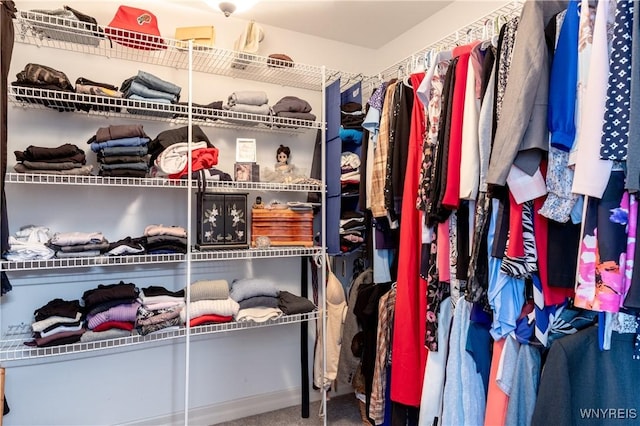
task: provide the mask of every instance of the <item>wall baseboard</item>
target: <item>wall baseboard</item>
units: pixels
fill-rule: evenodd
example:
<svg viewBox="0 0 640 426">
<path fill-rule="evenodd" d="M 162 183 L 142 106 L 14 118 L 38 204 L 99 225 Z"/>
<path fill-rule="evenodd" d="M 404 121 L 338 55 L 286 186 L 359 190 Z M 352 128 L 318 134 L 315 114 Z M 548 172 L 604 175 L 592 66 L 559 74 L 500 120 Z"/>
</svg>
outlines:
<svg viewBox="0 0 640 426">
<path fill-rule="evenodd" d="M 301 404 L 301 388 L 295 388 L 286 390 L 266 393 L 219 403 L 190 410 L 189 417 L 189 425 L 211 425 L 284 408 Z M 122 426 L 152 426 L 184 424 L 184 412 L 178 412 L 169 415 L 150 418 L 120 424 Z M 312 402 L 321 400 L 320 392 L 310 391 L 310 398 Z M 310 416 L 318 415 L 312 412 Z"/>
</svg>

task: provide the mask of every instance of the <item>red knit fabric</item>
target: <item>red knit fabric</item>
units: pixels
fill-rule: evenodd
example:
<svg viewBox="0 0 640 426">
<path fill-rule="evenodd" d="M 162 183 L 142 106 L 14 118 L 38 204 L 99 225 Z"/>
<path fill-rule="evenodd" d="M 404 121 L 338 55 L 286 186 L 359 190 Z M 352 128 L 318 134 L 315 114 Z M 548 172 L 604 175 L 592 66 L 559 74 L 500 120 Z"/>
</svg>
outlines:
<svg viewBox="0 0 640 426">
<path fill-rule="evenodd" d="M 189 323 L 190 327 L 193 327 L 205 324 L 212 323 L 224 323 L 231 322 L 234 318 L 231 316 L 224 316 L 213 314 L 209 314 L 203 315 L 191 319 Z"/>
<path fill-rule="evenodd" d="M 467 73 L 470 54 L 467 52 L 460 55 L 455 71 L 455 83 L 453 92 L 451 126 L 447 166 L 446 186 L 442 204 L 446 207 L 452 209 L 458 209 L 460 200 L 459 196 L 460 190 L 460 168 L 462 153 L 462 134 Z"/>
<path fill-rule="evenodd" d="M 516 258 L 520 258 L 525 257 L 523 233 L 523 221 L 522 223 L 523 208 L 522 204 L 518 204 L 510 191 L 509 194 L 509 231 L 508 244 L 506 250 L 507 257 Z"/>
<path fill-rule="evenodd" d="M 201 148 L 203 149 L 192 150 L 192 171 L 197 171 L 211 168 L 218 163 L 218 148 Z M 184 168 L 181 172 L 169 175 L 169 178 L 174 179 L 178 179 L 188 174 L 188 164 L 186 164 Z"/>
<path fill-rule="evenodd" d="M 427 356 L 425 344 L 426 320 L 426 281 L 420 278 L 419 271 L 421 247 L 421 215 L 415 206 L 415 199 L 418 186 L 423 137 L 425 130 L 424 108 L 415 94 L 425 74 L 415 74 L 410 76 L 414 94 L 414 103 L 412 112 L 408 154 L 402 201 L 402 215 L 400 227 L 400 241 L 398 257 L 398 272 L 392 348 L 393 358 L 393 367 L 391 371 L 391 399 L 396 402 L 415 407 L 420 405 L 423 377 Z"/>
<path fill-rule="evenodd" d="M 104 331 L 115 328 L 117 329 L 121 329 L 129 331 L 133 330 L 134 326 L 133 322 L 113 321 L 107 321 L 102 323 L 95 327 L 92 331 L 97 332 Z"/>
</svg>

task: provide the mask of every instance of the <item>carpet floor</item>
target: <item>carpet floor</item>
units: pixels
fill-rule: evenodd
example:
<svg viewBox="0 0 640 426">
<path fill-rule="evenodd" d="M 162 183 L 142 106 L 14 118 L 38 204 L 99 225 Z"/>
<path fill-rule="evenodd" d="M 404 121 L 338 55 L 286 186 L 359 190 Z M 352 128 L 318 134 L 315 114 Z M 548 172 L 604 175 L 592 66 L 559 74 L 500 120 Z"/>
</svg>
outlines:
<svg viewBox="0 0 640 426">
<path fill-rule="evenodd" d="M 300 406 L 294 406 L 227 422 L 220 423 L 214 426 L 319 426 L 323 425 L 323 419 L 318 416 L 320 405 L 319 401 L 310 404 L 310 414 L 308 419 L 301 418 L 301 411 Z M 363 425 L 360 414 L 358 402 L 353 393 L 331 397 L 327 402 L 327 425 L 336 426 L 340 426 Z"/>
</svg>

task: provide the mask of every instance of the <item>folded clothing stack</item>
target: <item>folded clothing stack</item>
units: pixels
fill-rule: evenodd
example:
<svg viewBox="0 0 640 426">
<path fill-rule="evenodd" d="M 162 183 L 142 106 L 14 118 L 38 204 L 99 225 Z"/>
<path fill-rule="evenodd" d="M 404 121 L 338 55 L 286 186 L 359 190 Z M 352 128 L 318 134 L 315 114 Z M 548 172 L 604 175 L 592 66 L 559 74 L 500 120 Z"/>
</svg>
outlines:
<svg viewBox="0 0 640 426">
<path fill-rule="evenodd" d="M 339 136 L 343 142 L 350 142 L 359 145 L 362 141 L 362 127 L 365 117 L 361 104 L 356 102 L 347 102 L 341 106 L 341 124 Z"/>
<path fill-rule="evenodd" d="M 56 92 L 54 96 L 38 93 L 34 93 L 35 96 L 30 96 L 26 98 L 19 96 L 16 99 L 26 102 L 36 102 L 59 111 L 74 111 L 76 108 L 75 102 L 70 101 L 71 97 L 70 93 L 74 93 L 74 88 L 67 76 L 63 72 L 47 66 L 39 64 L 30 63 L 25 66 L 23 70 L 16 75 L 17 81 L 10 83 L 15 87 L 23 87 L 35 89 L 44 89 Z"/>
<path fill-rule="evenodd" d="M 346 151 L 341 154 L 341 175 L 340 180 L 344 190 L 345 185 L 352 184 L 356 184 L 356 189 L 360 182 L 360 169 L 361 161 L 359 156 L 355 153 L 348 151 Z"/>
<path fill-rule="evenodd" d="M 187 253 L 187 233 L 184 227 L 176 226 L 165 226 L 161 224 L 153 224 L 147 226 L 144 231 L 144 236 L 146 239 L 145 247 L 148 254 L 164 254 Z"/>
<path fill-rule="evenodd" d="M 34 311 L 34 320 L 31 325 L 34 339 L 24 343 L 28 346 L 46 347 L 67 344 L 75 343 L 80 341 L 81 337 L 86 330 L 83 325 L 82 314 L 82 309 L 79 300 L 73 300 L 69 301 L 58 298 L 52 300 Z"/>
<path fill-rule="evenodd" d="M 262 322 L 279 318 L 283 313 L 278 306 L 277 299 L 279 292 L 271 281 L 265 279 L 255 278 L 246 278 L 244 279 L 237 279 L 232 282 L 230 294 L 230 298 L 239 303 L 242 307 L 238 312 L 236 316 L 236 321 L 241 322 L 245 321 Z M 261 299 L 253 299 L 258 297 Z"/>
<path fill-rule="evenodd" d="M 185 306 L 184 297 L 184 290 L 173 292 L 161 286 L 149 286 L 140 290 L 138 300 L 140 303 L 138 310 L 136 322 L 136 328 L 140 335 L 146 335 L 161 330 L 165 330 L 169 328 L 178 328 L 181 324 L 180 314 Z"/>
<path fill-rule="evenodd" d="M 341 212 L 340 226 L 339 230 L 340 236 L 340 250 L 343 252 L 348 252 L 353 250 L 359 246 L 364 242 L 364 233 L 366 228 L 365 223 L 365 218 L 363 213 L 357 211 L 350 210 Z"/>
<path fill-rule="evenodd" d="M 48 242 L 48 246 L 55 251 L 55 256 L 59 258 L 94 257 L 99 256 L 109 248 L 109 243 L 101 232 L 56 232 Z"/>
<path fill-rule="evenodd" d="M 112 330 L 124 330 L 130 334 L 135 325 L 138 309 L 141 303 L 137 300 L 139 292 L 135 284 L 121 281 L 114 284 L 101 284 L 96 288 L 85 291 L 82 297 L 86 314 L 86 322 L 91 331 L 95 333 L 108 332 Z"/>
<path fill-rule="evenodd" d="M 292 315 L 306 313 L 314 311 L 317 307 L 308 299 L 303 297 L 297 296 L 289 292 L 285 291 L 280 291 L 278 297 L 278 306 L 285 315 Z"/>
<path fill-rule="evenodd" d="M 104 253 L 107 255 L 116 256 L 124 255 L 144 254 L 146 250 L 145 246 L 147 241 L 145 237 L 139 237 L 133 238 L 128 236 L 126 237 L 114 242 L 110 242 L 108 250 Z"/>
<path fill-rule="evenodd" d="M 272 108 L 274 115 L 285 118 L 289 118 L 296 119 L 314 121 L 316 120 L 316 116 L 311 113 L 312 107 L 306 100 L 293 96 L 285 96 L 274 104 Z"/>
<path fill-rule="evenodd" d="M 142 101 L 153 102 L 157 104 L 173 104 L 178 102 L 180 97 L 181 88 L 173 83 L 163 80 L 147 72 L 139 70 L 137 75 L 129 78 L 121 84 L 121 90 L 125 98 L 133 100 Z M 162 111 L 162 105 L 154 105 L 154 106 L 142 109 L 134 108 L 127 108 L 128 112 L 133 114 L 148 115 L 166 117 L 170 117 L 174 114 L 167 107 L 167 111 Z M 142 103 L 140 107 L 146 107 Z"/>
<path fill-rule="evenodd" d="M 162 132 L 149 144 L 154 176 L 176 179 L 188 175 L 189 159 L 188 126 Z M 192 172 L 210 169 L 218 163 L 218 149 L 213 146 L 206 135 L 199 126 L 192 126 L 192 137 L 191 156 Z"/>
<path fill-rule="evenodd" d="M 54 174 L 59 175 L 90 175 L 93 169 L 93 165 L 86 165 L 86 157 L 84 151 L 74 144 L 64 144 L 54 148 L 42 147 L 32 145 L 23 151 L 14 151 L 15 156 L 18 163 L 14 166 L 14 170 L 19 173 Z"/>
<path fill-rule="evenodd" d="M 118 87 L 107 83 L 96 82 L 80 76 L 76 81 L 75 89 L 76 93 L 86 95 L 107 97 L 117 99 L 122 98 L 122 94 L 119 90 Z M 121 107 L 119 103 L 108 100 L 99 100 L 94 97 L 90 97 L 88 104 L 78 103 L 77 107 L 85 111 L 93 110 L 100 111 L 110 111 L 119 112 Z"/>
<path fill-rule="evenodd" d="M 87 142 L 97 155 L 99 166 L 98 175 L 108 177 L 146 177 L 149 170 L 149 158 L 147 145 L 151 140 L 144 132 L 142 125 L 114 125 L 104 128 L 99 128 L 95 135 Z"/>
<path fill-rule="evenodd" d="M 29 225 L 20 228 L 14 236 L 9 236 L 8 240 L 9 246 L 9 250 L 4 253 L 4 257 L 10 261 L 45 260 L 50 259 L 55 256 L 55 251 L 46 246 L 50 239 L 49 228 L 38 226 Z"/>
<path fill-rule="evenodd" d="M 228 281 L 220 279 L 221 280 L 203 280 L 194 282 L 190 286 L 190 314 L 189 323 L 190 327 L 209 324 L 232 322 L 239 309 L 238 303 L 230 298 Z M 186 323 L 186 313 L 182 315 Z"/>
<path fill-rule="evenodd" d="M 239 113 L 243 113 L 269 116 L 272 114 L 272 110 L 268 103 L 268 97 L 266 93 L 262 91 L 238 91 L 231 94 L 228 98 L 227 103 L 223 105 L 223 109 Z M 226 119 L 229 121 L 237 121 L 232 119 Z"/>
</svg>

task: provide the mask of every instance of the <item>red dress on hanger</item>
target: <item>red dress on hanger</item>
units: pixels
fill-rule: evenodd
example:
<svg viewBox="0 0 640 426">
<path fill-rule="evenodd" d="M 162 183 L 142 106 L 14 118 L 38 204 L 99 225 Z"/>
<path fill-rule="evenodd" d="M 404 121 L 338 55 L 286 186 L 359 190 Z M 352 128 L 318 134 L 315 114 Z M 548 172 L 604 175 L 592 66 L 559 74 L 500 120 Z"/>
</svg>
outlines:
<svg viewBox="0 0 640 426">
<path fill-rule="evenodd" d="M 421 247 L 421 215 L 414 204 L 418 187 L 423 138 L 426 129 L 424 107 L 415 93 L 424 77 L 424 73 L 410 75 L 414 95 L 407 165 L 403 190 L 400 230 L 400 240 L 398 258 L 397 289 L 393 333 L 391 379 L 391 400 L 405 405 L 418 407 L 420 405 L 424 371 L 427 357 L 427 350 L 425 344 L 426 316 L 426 281 L 420 278 L 419 271 Z"/>
</svg>

